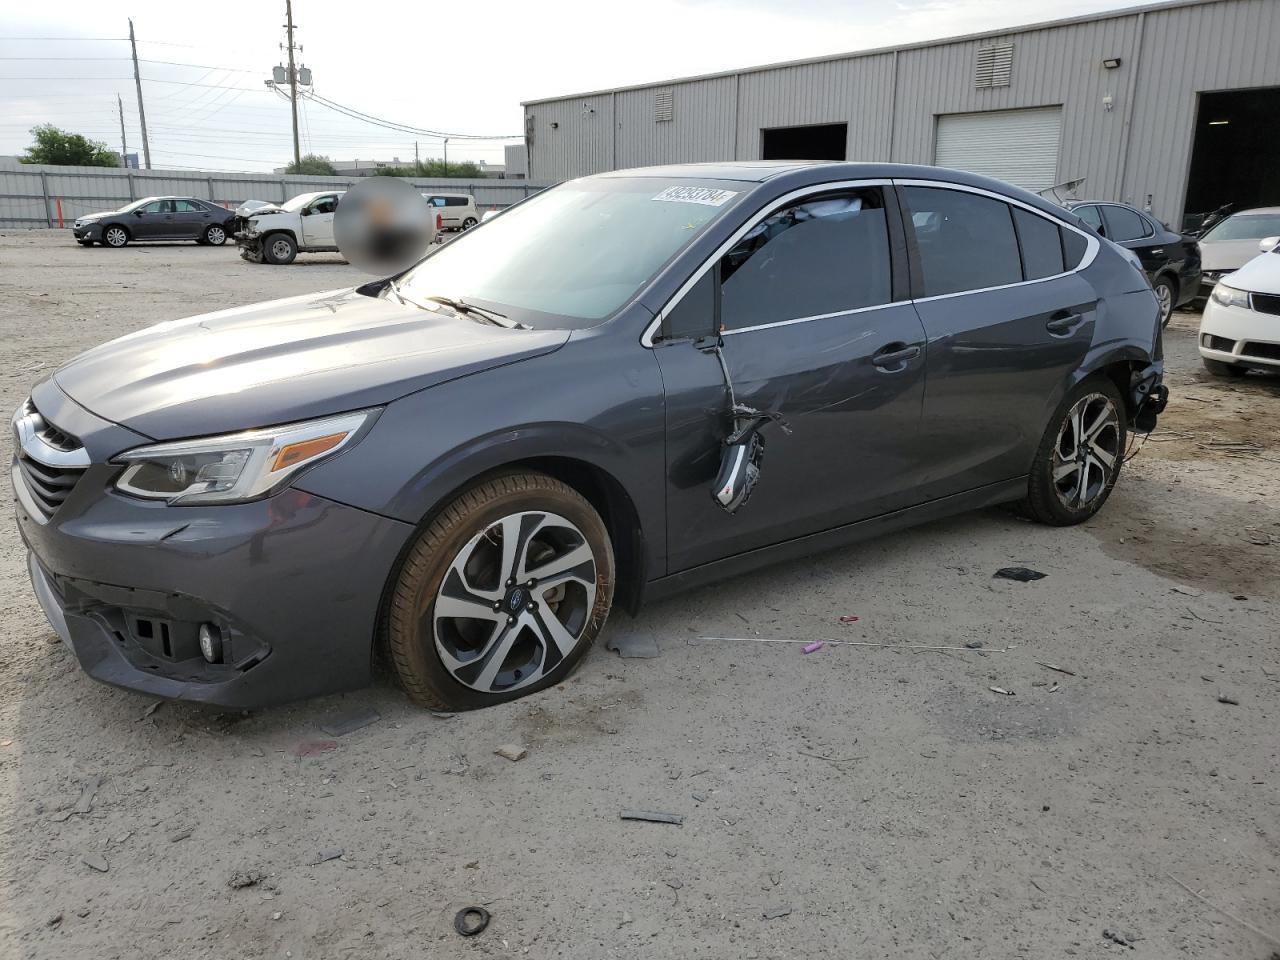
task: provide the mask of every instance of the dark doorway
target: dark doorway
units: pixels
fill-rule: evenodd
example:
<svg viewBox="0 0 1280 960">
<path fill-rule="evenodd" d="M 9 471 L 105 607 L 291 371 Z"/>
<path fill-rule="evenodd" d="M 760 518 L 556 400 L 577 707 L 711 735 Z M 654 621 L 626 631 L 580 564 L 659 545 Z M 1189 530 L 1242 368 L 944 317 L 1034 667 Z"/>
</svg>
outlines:
<svg viewBox="0 0 1280 960">
<path fill-rule="evenodd" d="M 1201 215 L 1228 203 L 1236 210 L 1280 204 L 1280 164 L 1276 164 L 1275 145 L 1280 142 L 1280 87 L 1200 94 L 1186 199 L 1184 223 L 1193 227 Z"/>
<path fill-rule="evenodd" d="M 847 123 L 829 124 L 761 129 L 762 152 L 761 157 L 766 160 L 846 160 Z"/>
</svg>

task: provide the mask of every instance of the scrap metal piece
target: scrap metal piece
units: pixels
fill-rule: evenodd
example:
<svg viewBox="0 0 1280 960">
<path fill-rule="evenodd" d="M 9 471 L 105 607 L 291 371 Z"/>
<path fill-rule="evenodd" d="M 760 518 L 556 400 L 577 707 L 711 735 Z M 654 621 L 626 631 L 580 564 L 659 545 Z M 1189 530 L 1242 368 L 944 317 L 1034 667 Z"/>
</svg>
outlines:
<svg viewBox="0 0 1280 960">
<path fill-rule="evenodd" d="M 655 811 L 648 811 L 632 809 L 623 809 L 620 814 L 620 819 L 679 825 L 683 824 L 685 817 L 681 815 Z"/>
</svg>

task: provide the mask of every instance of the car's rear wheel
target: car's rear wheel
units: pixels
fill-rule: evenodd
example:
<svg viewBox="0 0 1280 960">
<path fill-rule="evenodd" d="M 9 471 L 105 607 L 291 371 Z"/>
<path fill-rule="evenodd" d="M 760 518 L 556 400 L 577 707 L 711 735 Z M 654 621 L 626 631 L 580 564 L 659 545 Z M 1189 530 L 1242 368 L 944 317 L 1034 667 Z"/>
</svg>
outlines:
<svg viewBox="0 0 1280 960">
<path fill-rule="evenodd" d="M 507 701 L 557 683 L 569 673 L 597 636 L 610 611 L 614 582 L 614 559 L 607 529 L 590 503 L 565 483 L 537 472 L 500 474 L 471 488 L 446 506 L 417 537 L 395 581 L 387 616 L 386 639 L 392 665 L 412 701 L 438 709 L 473 709 Z"/>
<path fill-rule="evenodd" d="M 114 248 L 121 248 L 128 244 L 130 238 L 128 232 L 124 227 L 116 225 L 112 225 L 107 227 L 103 234 L 103 241 L 104 245 Z"/>
<path fill-rule="evenodd" d="M 1116 386 L 1104 376 L 1093 376 L 1083 381 L 1070 391 L 1053 416 L 1037 450 L 1030 473 L 1027 497 L 1018 505 L 1024 514 L 1043 523 L 1062 526 L 1081 523 L 1097 513 L 1110 495 L 1122 467 L 1127 436 L 1124 402 Z"/>
<path fill-rule="evenodd" d="M 461 227 L 464 231 L 476 225 L 478 221 L 472 217 L 468 217 L 463 220 Z"/>
<path fill-rule="evenodd" d="M 1203 364 L 1207 372 L 1214 377 L 1231 378 L 1233 379 L 1243 377 L 1247 372 L 1246 368 L 1240 365 L 1202 357 Z"/>
<path fill-rule="evenodd" d="M 286 265 L 293 262 L 297 254 L 297 246 L 291 237 L 283 233 L 276 233 L 267 236 L 262 241 L 264 257 L 269 263 L 279 265 Z"/>
<path fill-rule="evenodd" d="M 1153 285 L 1153 289 L 1159 302 L 1161 321 L 1161 326 L 1167 326 L 1170 321 L 1177 295 L 1177 290 L 1172 281 L 1164 277 L 1157 279 Z"/>
<path fill-rule="evenodd" d="M 201 238 L 203 242 L 210 245 L 219 246 L 223 245 L 226 241 L 227 235 L 225 228 L 221 225 L 217 224 L 212 224 L 206 228 Z"/>
</svg>

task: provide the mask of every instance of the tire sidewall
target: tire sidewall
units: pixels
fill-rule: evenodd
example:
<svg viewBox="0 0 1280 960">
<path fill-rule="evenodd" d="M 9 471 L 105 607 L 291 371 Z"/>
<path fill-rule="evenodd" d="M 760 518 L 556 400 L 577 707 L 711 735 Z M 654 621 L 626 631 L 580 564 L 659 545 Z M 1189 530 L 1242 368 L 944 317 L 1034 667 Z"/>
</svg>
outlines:
<svg viewBox="0 0 1280 960">
<path fill-rule="evenodd" d="M 297 244 L 287 234 L 275 233 L 263 238 L 262 243 L 264 258 L 268 263 L 279 265 L 286 265 L 292 263 L 297 254 Z M 273 251 L 273 245 L 280 239 L 288 241 L 291 248 L 288 257 L 277 257 Z"/>
<path fill-rule="evenodd" d="M 206 228 L 202 237 L 202 241 L 207 245 L 220 246 L 226 243 L 227 237 L 227 233 L 226 228 L 219 225 L 211 225 Z M 211 235 L 216 230 L 221 230 L 221 240 L 215 240 Z"/>
<path fill-rule="evenodd" d="M 1073 525 L 1086 521 L 1098 513 L 1108 500 L 1122 471 L 1128 439 L 1127 411 L 1123 398 L 1114 383 L 1106 376 L 1095 374 L 1083 380 L 1070 390 L 1056 409 L 1043 436 L 1033 461 L 1028 493 L 1031 508 L 1039 519 L 1057 525 Z M 1052 480 L 1052 458 L 1063 423 L 1070 410 L 1082 397 L 1095 393 L 1107 396 L 1115 406 L 1118 416 L 1117 466 L 1111 473 L 1106 486 L 1095 500 L 1081 510 L 1073 510 L 1062 504 L 1055 492 Z"/>
<path fill-rule="evenodd" d="M 1168 326 L 1175 308 L 1175 302 L 1177 295 L 1177 289 L 1171 281 L 1165 277 L 1160 277 L 1156 281 L 1152 288 L 1165 287 L 1169 292 L 1169 308 L 1167 313 L 1162 310 L 1161 323 L 1162 326 Z"/>
<path fill-rule="evenodd" d="M 120 249 L 127 245 L 129 241 L 129 235 L 126 229 L 117 225 L 109 225 L 103 232 L 102 244 L 111 249 Z M 122 231 L 123 239 L 120 243 L 112 243 L 107 239 L 110 233 L 116 230 Z"/>
<path fill-rule="evenodd" d="M 561 682 L 584 656 L 603 627 L 611 607 L 614 584 L 614 559 L 611 541 L 603 521 L 587 501 L 570 488 L 552 478 L 530 473 L 513 476 L 538 479 L 538 488 L 511 490 L 492 496 L 485 495 L 501 477 L 479 485 L 450 504 L 419 535 L 395 579 L 387 628 L 394 661 L 403 656 L 411 673 L 423 681 L 431 698 L 453 709 L 468 710 L 499 704 L 523 697 Z M 426 606 L 429 611 L 422 621 L 434 624 L 434 599 L 454 559 L 475 535 L 507 515 L 532 510 L 554 513 L 573 523 L 588 541 L 596 560 L 596 591 L 593 609 L 578 645 L 554 669 L 534 683 L 509 692 L 494 694 L 481 693 L 461 683 L 446 670 L 435 646 L 434 629 L 419 631 L 415 611 Z M 478 506 L 463 506 L 463 517 L 456 517 L 452 508 L 466 504 L 471 493 L 479 493 L 484 501 Z M 426 563 L 415 566 L 415 553 L 426 557 Z M 402 681 L 406 680 L 399 664 L 395 664 Z"/>
</svg>

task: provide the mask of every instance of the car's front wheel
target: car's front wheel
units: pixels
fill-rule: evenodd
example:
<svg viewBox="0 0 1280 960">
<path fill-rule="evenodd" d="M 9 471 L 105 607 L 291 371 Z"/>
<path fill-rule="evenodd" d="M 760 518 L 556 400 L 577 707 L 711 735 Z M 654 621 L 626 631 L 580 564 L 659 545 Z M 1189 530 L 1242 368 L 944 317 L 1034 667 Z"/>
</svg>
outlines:
<svg viewBox="0 0 1280 960">
<path fill-rule="evenodd" d="M 1202 357 L 1203 364 L 1207 372 L 1214 377 L 1231 378 L 1233 379 L 1243 377 L 1247 372 L 1246 368 L 1240 365 Z"/>
<path fill-rule="evenodd" d="M 130 240 L 128 232 L 123 226 L 113 225 L 108 227 L 104 232 L 102 242 L 107 246 L 118 249 L 124 247 Z"/>
<path fill-rule="evenodd" d="M 394 584 L 386 623 L 386 639 L 391 662 L 411 700 L 438 709 L 472 709 L 507 701 L 560 682 L 572 669 L 596 638 L 610 611 L 614 584 L 614 557 L 607 529 L 591 503 L 566 484 L 538 472 L 500 474 L 467 490 L 438 513 L 413 543 Z"/>
<path fill-rule="evenodd" d="M 279 265 L 286 265 L 293 262 L 297 254 L 297 245 L 289 235 L 284 233 L 275 233 L 264 238 L 262 242 L 264 257 L 268 263 Z"/>
<path fill-rule="evenodd" d="M 1122 467 L 1127 437 L 1124 401 L 1115 385 L 1105 376 L 1098 375 L 1087 378 L 1070 391 L 1051 419 L 1035 455 L 1029 479 L 1027 496 L 1019 505 L 1023 513 L 1043 523 L 1062 526 L 1081 523 L 1097 513 L 1110 495 Z"/>
</svg>

